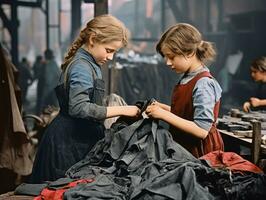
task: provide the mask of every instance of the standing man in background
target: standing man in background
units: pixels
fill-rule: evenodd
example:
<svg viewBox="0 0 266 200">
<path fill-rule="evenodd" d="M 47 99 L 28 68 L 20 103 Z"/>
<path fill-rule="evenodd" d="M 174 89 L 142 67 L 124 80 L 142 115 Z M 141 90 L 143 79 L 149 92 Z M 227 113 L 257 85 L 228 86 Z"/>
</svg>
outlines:
<svg viewBox="0 0 266 200">
<path fill-rule="evenodd" d="M 54 59 L 53 51 L 49 49 L 47 49 L 44 53 L 44 57 L 45 59 L 42 66 L 40 70 L 38 83 L 37 90 L 37 103 L 36 108 L 37 114 L 40 114 L 43 109 L 49 105 L 58 107 L 58 103 L 54 89 L 56 86 L 58 82 L 60 74 L 60 70 L 55 60 Z"/>
<path fill-rule="evenodd" d="M 29 85 L 31 85 L 33 79 L 30 70 L 30 66 L 28 61 L 26 57 L 23 57 L 21 61 L 18 66 L 19 73 L 19 77 L 18 82 L 21 90 L 22 104 L 25 105 L 26 103 L 26 97 Z"/>
</svg>

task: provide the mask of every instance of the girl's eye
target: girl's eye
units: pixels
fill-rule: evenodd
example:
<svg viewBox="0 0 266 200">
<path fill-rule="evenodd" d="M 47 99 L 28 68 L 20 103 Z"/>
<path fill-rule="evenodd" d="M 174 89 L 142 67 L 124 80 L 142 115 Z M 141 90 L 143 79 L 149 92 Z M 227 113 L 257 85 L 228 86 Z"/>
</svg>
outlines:
<svg viewBox="0 0 266 200">
<path fill-rule="evenodd" d="M 168 54 L 164 56 L 166 57 L 164 58 L 171 60 L 173 60 L 175 56 L 173 55 Z"/>
<path fill-rule="evenodd" d="M 111 49 L 106 49 L 107 54 L 108 53 L 112 53 L 114 51 Z"/>
<path fill-rule="evenodd" d="M 175 58 L 173 56 L 169 56 L 167 57 L 169 60 L 173 60 Z"/>
</svg>

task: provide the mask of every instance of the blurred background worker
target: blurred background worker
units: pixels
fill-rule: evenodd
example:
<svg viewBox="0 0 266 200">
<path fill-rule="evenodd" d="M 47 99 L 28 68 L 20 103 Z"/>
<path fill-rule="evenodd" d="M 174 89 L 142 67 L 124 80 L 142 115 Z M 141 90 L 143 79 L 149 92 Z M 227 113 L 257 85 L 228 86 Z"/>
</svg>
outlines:
<svg viewBox="0 0 266 200">
<path fill-rule="evenodd" d="M 266 110 L 266 65 L 266 57 L 260 57 L 252 62 L 250 69 L 252 79 L 256 82 L 259 83 L 258 88 L 256 91 L 256 92 L 255 96 L 251 97 L 248 101 L 243 104 L 243 109 L 245 112 L 249 112 L 250 110 L 255 108 L 261 110 Z"/>
<path fill-rule="evenodd" d="M 58 83 L 60 74 L 60 70 L 55 60 L 54 59 L 53 51 L 51 49 L 47 49 L 44 53 L 44 57 L 45 59 L 40 70 L 37 74 L 39 74 L 38 78 L 37 95 L 36 113 L 39 114 L 43 109 L 49 105 L 52 106 L 58 107 L 58 103 L 54 89 Z"/>
</svg>

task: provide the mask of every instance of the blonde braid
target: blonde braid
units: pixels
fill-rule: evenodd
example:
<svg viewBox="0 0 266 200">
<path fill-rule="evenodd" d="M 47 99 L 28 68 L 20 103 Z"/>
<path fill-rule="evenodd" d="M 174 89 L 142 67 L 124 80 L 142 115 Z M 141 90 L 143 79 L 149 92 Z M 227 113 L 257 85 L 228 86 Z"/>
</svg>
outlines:
<svg viewBox="0 0 266 200">
<path fill-rule="evenodd" d="M 78 37 L 72 44 L 64 58 L 64 61 L 61 66 L 62 71 L 65 72 L 67 69 L 69 64 L 73 58 L 78 49 L 88 40 L 85 39 L 89 36 L 86 35 L 86 31 L 87 27 L 83 29 L 80 33 Z"/>
<path fill-rule="evenodd" d="M 71 61 L 72 61 L 75 54 L 80 47 L 86 42 L 88 37 L 86 33 L 87 31 L 87 27 L 82 30 L 81 31 L 77 39 L 73 42 L 71 47 L 69 49 L 65 57 L 64 56 L 64 61 L 61 66 L 62 71 L 64 75 L 64 84 L 66 87 L 67 77 L 67 72 L 70 66 Z"/>
</svg>

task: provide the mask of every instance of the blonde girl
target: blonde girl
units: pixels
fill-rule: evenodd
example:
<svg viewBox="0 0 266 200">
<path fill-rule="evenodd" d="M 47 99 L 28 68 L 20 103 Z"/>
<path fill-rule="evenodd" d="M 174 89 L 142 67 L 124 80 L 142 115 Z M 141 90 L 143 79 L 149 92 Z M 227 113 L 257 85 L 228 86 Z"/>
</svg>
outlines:
<svg viewBox="0 0 266 200">
<path fill-rule="evenodd" d="M 123 23 L 116 18 L 110 15 L 102 15 L 95 18 L 88 22 L 85 28 L 81 30 L 79 36 L 72 44 L 66 55 L 62 67 L 62 74 L 59 85 L 56 88 L 57 95 L 60 106 L 60 113 L 52 122 L 46 130 L 38 150 L 33 169 L 30 181 L 34 183 L 39 183 L 45 181 L 52 181 L 64 176 L 66 170 L 85 156 L 95 144 L 98 141 L 104 137 L 104 132 L 103 119 L 122 115 L 127 116 L 135 116 L 139 113 L 139 109 L 135 106 L 122 106 L 106 107 L 102 106 L 102 101 L 104 93 L 104 83 L 102 76 L 101 68 L 104 64 L 113 59 L 114 54 L 121 48 L 127 45 L 128 39 L 128 32 Z"/>
</svg>

